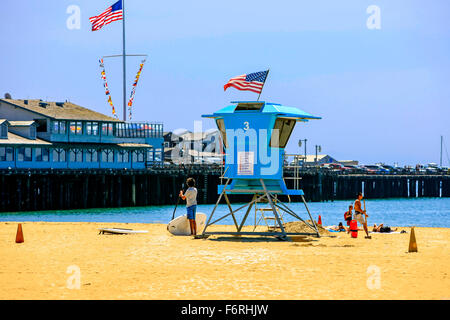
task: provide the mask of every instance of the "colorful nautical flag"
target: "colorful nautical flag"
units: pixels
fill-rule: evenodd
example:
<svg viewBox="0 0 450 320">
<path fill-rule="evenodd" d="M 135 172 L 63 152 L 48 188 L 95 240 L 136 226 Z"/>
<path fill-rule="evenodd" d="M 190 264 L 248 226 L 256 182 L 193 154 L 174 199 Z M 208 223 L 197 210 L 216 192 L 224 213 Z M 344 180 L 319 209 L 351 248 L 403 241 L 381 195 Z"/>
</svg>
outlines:
<svg viewBox="0 0 450 320">
<path fill-rule="evenodd" d="M 233 87 L 237 89 L 242 91 L 246 90 L 254 92 L 260 94 L 267 78 L 268 70 L 264 71 L 247 74 L 241 75 L 230 79 L 224 86 L 224 92 L 228 87 Z"/>
<path fill-rule="evenodd" d="M 100 68 L 102 69 L 101 73 L 101 77 L 104 83 L 103 84 L 105 89 L 105 93 L 108 97 L 108 102 L 110 105 L 112 109 L 112 113 L 115 118 L 117 118 L 117 117 L 110 93 L 107 82 L 106 78 L 106 74 L 104 66 L 104 62 L 103 59 L 101 59 L 99 60 Z"/>
<path fill-rule="evenodd" d="M 119 0 L 111 6 L 109 7 L 103 12 L 97 16 L 90 17 L 89 19 L 92 24 L 92 31 L 96 31 L 100 29 L 105 25 L 110 23 L 114 21 L 123 20 L 122 0 Z"/>
<path fill-rule="evenodd" d="M 132 106 L 135 94 L 136 87 L 138 83 L 143 67 L 146 60 L 145 58 L 144 60 L 142 60 L 139 66 L 139 69 L 136 75 L 135 80 L 132 86 L 133 87 L 131 92 L 128 104 L 129 110 L 129 118 L 131 121 L 132 113 Z"/>
</svg>

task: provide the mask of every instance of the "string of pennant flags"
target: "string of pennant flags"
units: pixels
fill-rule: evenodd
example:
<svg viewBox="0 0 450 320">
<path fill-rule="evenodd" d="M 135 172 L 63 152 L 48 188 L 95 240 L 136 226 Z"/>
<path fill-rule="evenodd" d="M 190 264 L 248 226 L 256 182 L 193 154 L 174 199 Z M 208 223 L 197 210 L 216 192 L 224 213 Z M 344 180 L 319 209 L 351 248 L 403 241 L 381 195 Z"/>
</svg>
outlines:
<svg viewBox="0 0 450 320">
<path fill-rule="evenodd" d="M 128 104 L 129 114 L 129 118 L 131 121 L 132 113 L 132 106 L 135 94 L 135 91 L 141 74 L 143 67 L 145 63 L 146 59 L 143 59 L 140 64 L 139 69 L 136 75 L 135 80 L 132 86 L 132 90 L 130 96 L 130 97 Z"/>
<path fill-rule="evenodd" d="M 115 109 L 112 99 L 110 91 L 108 87 L 107 79 L 106 78 L 106 73 L 103 58 L 99 60 L 99 62 L 101 70 L 101 77 L 103 81 L 103 85 L 105 90 L 105 94 L 108 98 L 107 100 L 112 109 L 112 113 L 115 118 L 118 118 Z M 132 106 L 135 94 L 135 92 L 142 70 L 144 65 L 147 59 L 143 59 L 140 64 L 139 68 L 132 86 L 132 89 L 128 103 L 129 114 L 129 118 L 131 121 L 132 115 Z"/>
<path fill-rule="evenodd" d="M 108 100 L 107 100 L 110 105 L 112 109 L 112 113 L 115 118 L 118 118 L 116 113 L 115 110 L 114 104 L 113 104 L 110 92 L 108 86 L 107 82 L 106 75 L 103 58 L 99 60 L 101 71 L 101 78 L 102 78 L 106 96 L 108 96 Z"/>
</svg>

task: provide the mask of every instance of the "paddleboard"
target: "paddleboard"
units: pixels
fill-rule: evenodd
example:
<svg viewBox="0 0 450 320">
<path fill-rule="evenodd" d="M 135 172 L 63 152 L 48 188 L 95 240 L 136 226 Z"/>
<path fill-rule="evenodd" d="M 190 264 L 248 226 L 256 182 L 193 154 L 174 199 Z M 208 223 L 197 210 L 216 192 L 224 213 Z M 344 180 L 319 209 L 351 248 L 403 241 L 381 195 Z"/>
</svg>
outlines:
<svg viewBox="0 0 450 320">
<path fill-rule="evenodd" d="M 169 222 L 167 229 L 171 234 L 176 235 L 191 235 L 190 225 L 189 224 L 189 220 L 187 219 L 187 215 L 183 215 L 176 218 Z M 206 222 L 206 214 L 198 212 L 196 214 L 197 234 L 200 234 L 203 230 L 205 226 Z"/>
<path fill-rule="evenodd" d="M 142 233 L 146 233 L 149 231 L 143 230 L 134 230 L 130 229 L 114 228 L 99 228 L 99 234 L 109 233 L 112 234 L 135 234 Z"/>
</svg>

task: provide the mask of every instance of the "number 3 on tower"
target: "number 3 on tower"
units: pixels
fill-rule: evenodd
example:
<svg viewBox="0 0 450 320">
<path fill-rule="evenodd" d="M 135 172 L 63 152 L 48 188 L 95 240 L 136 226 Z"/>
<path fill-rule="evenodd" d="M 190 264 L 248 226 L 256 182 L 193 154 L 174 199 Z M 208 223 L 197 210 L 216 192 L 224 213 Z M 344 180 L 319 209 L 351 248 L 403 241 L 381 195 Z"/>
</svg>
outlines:
<svg viewBox="0 0 450 320">
<path fill-rule="evenodd" d="M 245 121 L 247 122 L 244 122 L 244 129 L 246 132 L 249 128 L 249 122 Z"/>
</svg>

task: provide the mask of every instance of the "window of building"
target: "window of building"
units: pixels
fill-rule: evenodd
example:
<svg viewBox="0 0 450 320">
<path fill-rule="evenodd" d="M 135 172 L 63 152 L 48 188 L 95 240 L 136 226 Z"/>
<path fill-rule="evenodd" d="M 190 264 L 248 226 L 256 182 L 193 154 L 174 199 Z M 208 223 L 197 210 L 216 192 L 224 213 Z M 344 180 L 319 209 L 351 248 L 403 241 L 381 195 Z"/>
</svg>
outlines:
<svg viewBox="0 0 450 320">
<path fill-rule="evenodd" d="M 264 105 L 264 103 L 262 102 L 242 102 L 244 103 L 239 103 L 235 109 L 235 111 L 254 111 L 261 110 L 261 109 Z"/>
<path fill-rule="evenodd" d="M 144 124 L 138 124 L 136 130 L 136 135 L 139 137 L 145 137 L 146 127 L 148 125 Z"/>
<path fill-rule="evenodd" d="M 279 118 L 277 119 L 276 119 L 271 138 L 270 143 L 270 147 L 281 148 L 285 148 L 286 145 L 297 121 L 294 119 Z M 274 135 L 275 130 L 278 130 L 278 138 L 277 140 L 276 135 Z"/>
<path fill-rule="evenodd" d="M 154 157 L 153 150 L 154 149 L 151 148 L 147 149 L 147 161 L 152 162 L 154 161 Z"/>
<path fill-rule="evenodd" d="M 71 121 L 70 124 L 70 132 L 71 134 L 80 135 L 82 134 L 82 122 L 80 121 Z"/>
<path fill-rule="evenodd" d="M 53 150 L 53 162 L 66 162 L 66 153 L 65 149 L 61 148 L 56 148 L 54 149 Z"/>
<path fill-rule="evenodd" d="M 69 150 L 69 156 L 70 162 L 82 162 L 82 150 L 77 148 L 73 148 Z"/>
<path fill-rule="evenodd" d="M 126 150 L 119 150 L 117 153 L 117 161 L 121 163 L 125 163 L 129 162 L 129 152 Z"/>
<path fill-rule="evenodd" d="M 34 120 L 37 125 L 37 129 L 36 127 L 37 132 L 47 132 L 47 120 L 45 119 L 34 119 Z"/>
<path fill-rule="evenodd" d="M 160 148 L 156 148 L 155 150 L 154 157 L 154 161 L 161 162 L 162 160 L 162 149 Z"/>
<path fill-rule="evenodd" d="M 1 138 L 7 138 L 8 129 L 6 125 L 5 124 L 1 125 L 0 139 Z"/>
<path fill-rule="evenodd" d="M 109 149 L 103 149 L 102 152 L 102 162 L 105 162 L 110 163 L 114 162 L 114 154 L 113 150 Z"/>
<path fill-rule="evenodd" d="M 143 150 L 134 150 L 133 153 L 133 162 L 144 162 L 145 160 L 145 151 Z"/>
<path fill-rule="evenodd" d="M 65 134 L 66 132 L 66 122 L 64 121 L 53 121 L 53 127 L 52 132 L 56 134 Z"/>
<path fill-rule="evenodd" d="M 21 162 L 24 161 L 32 161 L 32 149 L 28 147 L 21 147 L 17 149 L 17 160 Z"/>
<path fill-rule="evenodd" d="M 49 160 L 49 149 L 47 148 L 35 148 L 35 155 L 36 161 L 44 162 L 48 162 Z"/>
<path fill-rule="evenodd" d="M 0 161 L 14 161 L 14 149 L 11 147 L 0 147 Z"/>
<path fill-rule="evenodd" d="M 87 149 L 86 148 L 85 153 L 86 162 L 98 162 L 98 153 L 96 149 Z"/>
<path fill-rule="evenodd" d="M 35 139 L 36 137 L 36 126 L 32 125 L 31 127 L 30 125 L 30 137 L 31 139 Z"/>
<path fill-rule="evenodd" d="M 102 135 L 105 136 L 112 136 L 113 134 L 113 124 L 111 123 L 102 123 Z"/>
<path fill-rule="evenodd" d="M 98 122 L 86 122 L 86 134 L 89 135 L 98 135 Z"/>
<path fill-rule="evenodd" d="M 125 124 L 123 123 L 117 123 L 116 126 L 116 135 L 120 137 L 126 137 Z"/>
</svg>

